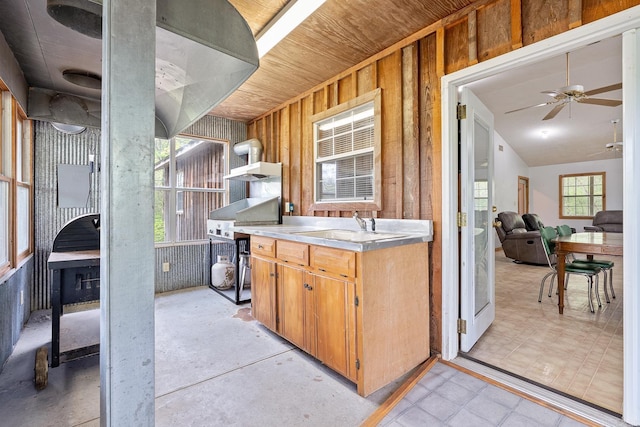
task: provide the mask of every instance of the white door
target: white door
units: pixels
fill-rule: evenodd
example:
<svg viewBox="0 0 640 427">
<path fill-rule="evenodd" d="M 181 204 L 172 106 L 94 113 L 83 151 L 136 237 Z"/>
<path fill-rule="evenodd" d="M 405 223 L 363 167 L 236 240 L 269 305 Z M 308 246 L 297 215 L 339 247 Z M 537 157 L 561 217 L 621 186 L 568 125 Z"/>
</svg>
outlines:
<svg viewBox="0 0 640 427">
<path fill-rule="evenodd" d="M 466 106 L 466 118 L 460 121 L 461 140 L 460 145 L 460 210 L 463 223 L 461 227 L 460 246 L 461 275 L 460 312 L 461 319 L 466 322 L 466 332 L 461 334 L 460 349 L 464 352 L 468 352 L 495 319 L 495 296 L 493 208 L 493 115 L 470 90 L 464 88 L 461 94 L 461 104 Z M 466 225 L 463 224 L 466 215 Z"/>
</svg>

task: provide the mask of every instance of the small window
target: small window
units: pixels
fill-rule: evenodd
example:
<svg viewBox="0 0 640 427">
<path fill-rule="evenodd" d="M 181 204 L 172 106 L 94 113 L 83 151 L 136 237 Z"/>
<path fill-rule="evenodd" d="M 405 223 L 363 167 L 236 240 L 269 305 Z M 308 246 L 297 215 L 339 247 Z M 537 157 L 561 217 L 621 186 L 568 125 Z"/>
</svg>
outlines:
<svg viewBox="0 0 640 427">
<path fill-rule="evenodd" d="M 605 171 L 596 173 L 560 175 L 559 179 L 560 209 L 560 218 L 583 219 L 591 219 L 597 212 L 605 209 Z"/>
<path fill-rule="evenodd" d="M 379 106 L 379 90 L 371 93 L 312 117 L 314 134 L 314 182 L 315 186 L 314 197 L 316 203 L 360 202 L 377 204 L 380 199 L 379 177 L 380 171 L 379 159 L 380 143 Z"/>
<path fill-rule="evenodd" d="M 474 181 L 474 210 L 479 211 L 488 211 L 488 194 L 489 196 L 488 187 L 488 181 L 484 180 Z"/>
</svg>

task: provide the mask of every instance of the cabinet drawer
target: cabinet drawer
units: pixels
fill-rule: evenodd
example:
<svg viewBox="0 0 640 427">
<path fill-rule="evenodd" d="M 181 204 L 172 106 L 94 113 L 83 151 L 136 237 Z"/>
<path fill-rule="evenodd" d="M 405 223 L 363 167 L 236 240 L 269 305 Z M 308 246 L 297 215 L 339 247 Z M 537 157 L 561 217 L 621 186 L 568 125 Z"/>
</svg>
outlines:
<svg viewBox="0 0 640 427">
<path fill-rule="evenodd" d="M 279 240 L 277 247 L 277 258 L 280 260 L 298 265 L 309 266 L 309 246 L 305 244 Z"/>
<path fill-rule="evenodd" d="M 276 241 L 275 239 L 259 236 L 251 236 L 251 253 L 256 255 L 260 255 L 270 257 L 275 257 L 276 253 Z"/>
<path fill-rule="evenodd" d="M 356 257 L 354 252 L 318 246 L 312 246 L 310 253 L 310 266 L 322 272 L 333 273 L 345 277 L 355 277 L 356 271 Z"/>
</svg>

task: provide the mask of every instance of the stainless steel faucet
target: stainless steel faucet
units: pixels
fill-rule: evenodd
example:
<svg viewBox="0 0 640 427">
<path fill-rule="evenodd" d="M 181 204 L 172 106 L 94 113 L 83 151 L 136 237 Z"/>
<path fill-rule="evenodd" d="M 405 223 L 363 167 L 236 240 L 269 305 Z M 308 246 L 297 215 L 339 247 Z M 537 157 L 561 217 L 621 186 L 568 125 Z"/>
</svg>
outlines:
<svg viewBox="0 0 640 427">
<path fill-rule="evenodd" d="M 367 225 L 366 221 L 362 218 L 360 218 L 357 211 L 355 211 L 353 215 L 353 217 L 356 221 L 360 227 L 362 231 L 367 231 Z"/>
</svg>

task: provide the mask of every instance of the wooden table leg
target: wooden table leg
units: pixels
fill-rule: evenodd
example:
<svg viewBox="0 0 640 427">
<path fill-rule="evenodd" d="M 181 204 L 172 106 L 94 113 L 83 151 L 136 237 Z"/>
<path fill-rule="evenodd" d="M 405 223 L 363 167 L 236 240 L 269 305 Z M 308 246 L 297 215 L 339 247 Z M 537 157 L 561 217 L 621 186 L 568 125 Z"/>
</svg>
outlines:
<svg viewBox="0 0 640 427">
<path fill-rule="evenodd" d="M 566 252 L 557 252 L 557 260 L 556 269 L 557 273 L 558 295 L 558 300 L 559 314 L 563 314 L 564 302 L 565 268 L 566 256 Z"/>
</svg>

